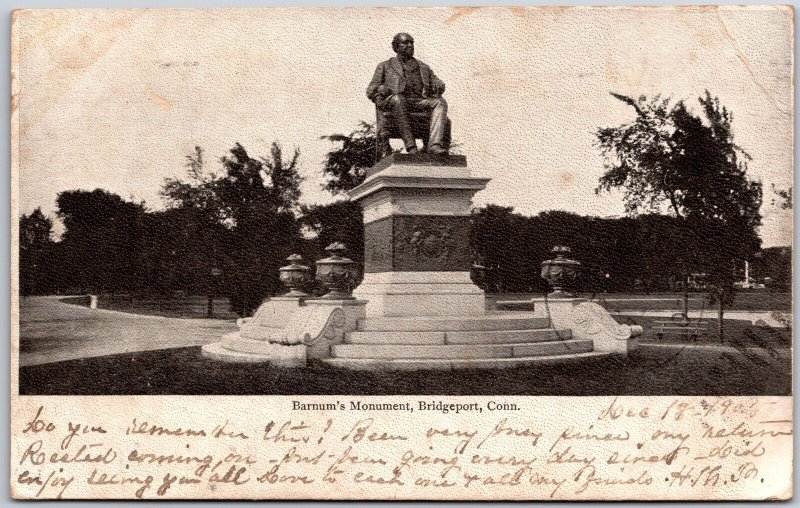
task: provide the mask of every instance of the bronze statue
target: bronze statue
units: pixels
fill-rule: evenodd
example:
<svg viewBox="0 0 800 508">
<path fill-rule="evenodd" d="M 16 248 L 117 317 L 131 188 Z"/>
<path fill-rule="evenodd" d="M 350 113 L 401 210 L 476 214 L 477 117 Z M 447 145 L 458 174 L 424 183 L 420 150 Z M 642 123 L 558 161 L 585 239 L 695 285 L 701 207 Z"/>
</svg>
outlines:
<svg viewBox="0 0 800 508">
<path fill-rule="evenodd" d="M 450 141 L 450 125 L 447 115 L 447 102 L 440 96 L 444 93 L 445 85 L 433 72 L 430 67 L 414 58 L 414 40 L 409 34 L 399 33 L 393 39 L 392 46 L 397 56 L 379 64 L 367 89 L 367 97 L 376 104 L 377 111 L 378 159 L 392 152 L 389 143 L 389 137 L 400 137 L 403 141 L 408 154 L 418 153 L 415 137 L 423 139 L 425 153 L 447 155 Z"/>
</svg>

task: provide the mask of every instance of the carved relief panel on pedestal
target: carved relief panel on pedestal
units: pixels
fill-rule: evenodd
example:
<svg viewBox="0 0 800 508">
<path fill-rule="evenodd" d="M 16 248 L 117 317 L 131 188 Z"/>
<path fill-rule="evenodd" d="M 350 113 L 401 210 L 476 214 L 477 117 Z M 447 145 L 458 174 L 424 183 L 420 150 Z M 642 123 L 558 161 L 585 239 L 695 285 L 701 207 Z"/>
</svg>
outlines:
<svg viewBox="0 0 800 508">
<path fill-rule="evenodd" d="M 468 271 L 471 263 L 469 254 L 470 217 L 434 216 L 392 216 L 365 225 L 365 271 L 370 272 L 395 271 Z"/>
</svg>

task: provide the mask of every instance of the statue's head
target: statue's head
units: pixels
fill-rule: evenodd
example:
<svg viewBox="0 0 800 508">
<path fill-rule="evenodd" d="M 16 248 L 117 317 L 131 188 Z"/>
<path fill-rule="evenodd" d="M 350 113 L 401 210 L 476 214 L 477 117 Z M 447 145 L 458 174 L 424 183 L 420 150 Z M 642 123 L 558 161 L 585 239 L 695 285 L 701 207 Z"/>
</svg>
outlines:
<svg viewBox="0 0 800 508">
<path fill-rule="evenodd" d="M 399 33 L 393 38 L 392 45 L 393 50 L 402 58 L 409 58 L 413 57 L 414 51 L 414 41 L 413 37 L 406 33 Z"/>
</svg>

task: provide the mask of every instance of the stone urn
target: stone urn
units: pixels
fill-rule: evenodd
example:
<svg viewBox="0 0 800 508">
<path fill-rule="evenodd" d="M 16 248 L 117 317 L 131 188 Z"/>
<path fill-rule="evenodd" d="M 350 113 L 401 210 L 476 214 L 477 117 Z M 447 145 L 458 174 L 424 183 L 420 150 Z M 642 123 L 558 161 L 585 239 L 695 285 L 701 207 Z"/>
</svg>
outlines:
<svg viewBox="0 0 800 508">
<path fill-rule="evenodd" d="M 572 250 L 566 246 L 555 246 L 551 252 L 557 256 L 553 259 L 541 262 L 541 277 L 548 281 L 553 290 L 549 297 L 572 297 L 573 295 L 564 290 L 571 288 L 578 274 L 580 263 L 567 257 Z"/>
<path fill-rule="evenodd" d="M 284 297 L 305 297 L 310 296 L 299 289 L 309 280 L 309 272 L 310 268 L 301 264 L 302 260 L 302 256 L 298 254 L 293 254 L 286 259 L 291 263 L 289 265 L 279 268 L 279 277 L 282 283 L 288 287 L 289 291 Z"/>
<path fill-rule="evenodd" d="M 325 249 L 330 256 L 316 262 L 316 279 L 322 282 L 329 291 L 329 292 L 320 298 L 325 299 L 333 299 L 338 300 L 355 298 L 351 295 L 352 289 L 356 286 L 359 276 L 359 271 L 357 263 L 348 258 L 344 257 L 343 254 L 346 250 L 346 246 L 340 242 L 334 242 Z"/>
</svg>

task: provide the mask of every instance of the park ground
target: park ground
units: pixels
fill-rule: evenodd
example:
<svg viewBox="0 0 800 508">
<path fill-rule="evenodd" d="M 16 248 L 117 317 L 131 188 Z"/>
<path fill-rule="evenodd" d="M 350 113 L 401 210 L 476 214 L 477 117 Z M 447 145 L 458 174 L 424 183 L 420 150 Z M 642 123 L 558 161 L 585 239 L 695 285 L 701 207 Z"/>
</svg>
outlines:
<svg viewBox="0 0 800 508">
<path fill-rule="evenodd" d="M 205 318 L 207 314 L 207 297 L 195 296 L 177 294 L 170 297 L 133 297 L 129 295 L 99 295 L 99 307 L 105 309 L 145 315 L 193 319 Z M 620 293 L 604 293 L 585 296 L 601 303 L 611 311 L 636 310 L 642 312 L 672 310 L 680 308 L 682 295 L 675 293 L 627 294 Z M 734 303 L 728 311 L 733 313 L 742 312 L 767 312 L 772 311 L 791 312 L 791 294 L 760 291 L 740 291 L 737 295 Z M 713 317 L 717 309 L 709 302 L 706 294 L 694 293 L 690 295 L 689 306 L 691 311 Z M 235 320 L 238 316 L 231 311 L 227 298 L 213 298 L 213 318 L 220 319 Z M 493 307 L 497 301 L 510 300 L 526 300 L 544 295 L 527 293 L 506 293 L 502 294 L 487 295 L 488 306 Z M 61 297 L 65 302 L 89 306 L 89 296 Z"/>
<path fill-rule="evenodd" d="M 110 306 L 127 310 L 90 309 L 82 304 L 86 298 L 29 297 L 20 302 L 19 394 L 221 394 L 464 395 L 787 395 L 791 393 L 791 330 L 758 326 L 750 318 L 766 311 L 790 308 L 790 302 L 766 293 L 767 299 L 750 296 L 742 300 L 744 309 L 731 308 L 734 316 L 749 318 L 726 320 L 726 337 L 749 346 L 767 347 L 781 355 L 733 359 L 723 354 L 692 355 L 691 348 L 677 348 L 674 354 L 651 357 L 605 358 L 574 364 L 523 367 L 501 370 L 475 370 L 399 372 L 351 372 L 315 362 L 303 369 L 282 369 L 263 364 L 231 364 L 203 358 L 199 346 L 219 340 L 221 335 L 236 329 L 234 316 L 227 313 L 225 302 L 215 301 L 215 315 L 221 319 L 204 319 L 204 299 L 158 302 L 118 301 Z M 634 315 L 617 318 L 621 321 L 645 325 L 645 342 L 657 340 L 646 332 L 659 312 L 664 312 L 663 302 L 653 304 L 656 308 L 633 309 Z M 694 312 L 708 312 L 709 325 L 713 323 L 715 312 L 699 307 Z M 701 343 L 714 343 L 713 334 L 697 339 Z"/>
</svg>

